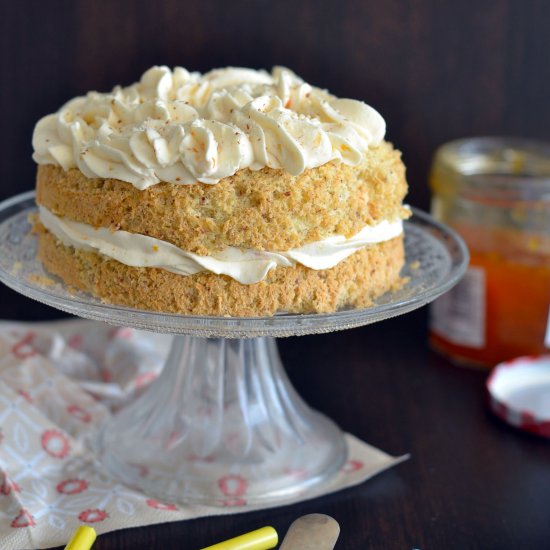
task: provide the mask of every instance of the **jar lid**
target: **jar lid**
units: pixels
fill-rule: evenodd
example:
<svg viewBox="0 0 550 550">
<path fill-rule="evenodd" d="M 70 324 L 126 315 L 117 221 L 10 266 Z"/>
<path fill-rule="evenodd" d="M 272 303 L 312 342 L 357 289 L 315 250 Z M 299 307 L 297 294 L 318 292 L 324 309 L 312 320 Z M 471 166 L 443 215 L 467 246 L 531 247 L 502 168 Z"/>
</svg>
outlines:
<svg viewBox="0 0 550 550">
<path fill-rule="evenodd" d="M 543 437 L 550 438 L 550 355 L 521 357 L 500 364 L 495 367 L 488 378 L 486 385 L 490 398 L 490 407 L 495 414 L 508 423 L 516 427 Z"/>
</svg>

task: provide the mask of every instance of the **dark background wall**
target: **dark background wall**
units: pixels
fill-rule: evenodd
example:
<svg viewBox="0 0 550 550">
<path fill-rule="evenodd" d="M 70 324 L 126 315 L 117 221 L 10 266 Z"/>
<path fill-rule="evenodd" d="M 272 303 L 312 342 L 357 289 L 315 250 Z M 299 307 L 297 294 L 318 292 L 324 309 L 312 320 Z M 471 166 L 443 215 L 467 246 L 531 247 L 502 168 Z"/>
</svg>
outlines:
<svg viewBox="0 0 550 550">
<path fill-rule="evenodd" d="M 291 0 L 200 0 L 139 0 L 0 1 L 0 67 L 1 89 L 0 122 L 0 200 L 33 187 L 35 168 L 31 159 L 31 135 L 36 119 L 59 108 L 64 101 L 92 89 L 106 91 L 116 84 L 131 84 L 152 64 L 182 65 L 189 69 L 204 71 L 218 66 L 234 65 L 269 68 L 276 64 L 286 65 L 312 84 L 327 88 L 337 95 L 361 99 L 376 107 L 385 117 L 388 128 L 387 136 L 402 152 L 408 168 L 411 203 L 428 209 L 429 195 L 426 181 L 431 155 L 438 145 L 453 138 L 485 134 L 506 134 L 547 139 L 550 133 L 550 2 L 543 0 L 464 0 L 459 2 L 440 0 Z M 32 304 L 2 286 L 0 290 L 0 318 L 46 317 L 50 309 Z"/>
</svg>

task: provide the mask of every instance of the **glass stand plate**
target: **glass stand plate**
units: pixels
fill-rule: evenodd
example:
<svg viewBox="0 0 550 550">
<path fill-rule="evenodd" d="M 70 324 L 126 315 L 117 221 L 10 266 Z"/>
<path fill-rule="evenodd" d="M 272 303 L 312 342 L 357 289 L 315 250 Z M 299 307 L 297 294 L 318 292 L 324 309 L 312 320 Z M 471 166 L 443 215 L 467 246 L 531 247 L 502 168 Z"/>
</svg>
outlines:
<svg viewBox="0 0 550 550">
<path fill-rule="evenodd" d="M 344 310 L 329 314 L 283 314 L 270 317 L 235 318 L 166 314 L 106 304 L 88 294 L 70 289 L 59 279 L 45 272 L 36 256 L 36 238 L 30 231 L 29 215 L 37 212 L 32 191 L 0 203 L 0 280 L 18 292 L 69 313 L 114 324 L 176 335 L 165 367 L 159 379 L 136 401 L 115 415 L 98 436 L 98 454 L 104 465 L 119 479 L 163 500 L 218 505 L 242 502 L 264 504 L 291 497 L 329 480 L 346 460 L 346 446 L 341 431 L 328 419 L 305 404 L 288 381 L 278 355 L 274 337 L 323 333 L 365 325 L 408 312 L 426 304 L 450 289 L 464 274 L 468 261 L 468 252 L 462 240 L 451 230 L 417 210 L 405 224 L 406 265 L 402 273 L 409 280 L 401 290 L 383 295 L 371 308 Z"/>
</svg>

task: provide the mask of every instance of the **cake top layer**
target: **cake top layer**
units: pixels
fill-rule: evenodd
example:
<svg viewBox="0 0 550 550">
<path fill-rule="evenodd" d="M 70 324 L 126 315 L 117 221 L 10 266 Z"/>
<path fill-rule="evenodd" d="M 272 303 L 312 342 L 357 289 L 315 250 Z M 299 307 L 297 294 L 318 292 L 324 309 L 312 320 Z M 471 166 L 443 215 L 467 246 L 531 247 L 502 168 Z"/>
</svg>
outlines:
<svg viewBox="0 0 550 550">
<path fill-rule="evenodd" d="M 336 159 L 350 165 L 360 164 L 368 147 L 380 145 L 385 133 L 385 122 L 377 111 L 359 100 L 337 98 L 326 91 L 309 85 L 288 69 L 276 66 L 271 72 L 229 67 L 202 74 L 177 67 L 172 70 L 161 65 L 145 72 L 139 82 L 124 88 L 117 86 L 109 93 L 90 92 L 67 103 L 56 113 L 42 118 L 36 125 L 33 136 L 34 160 L 40 164 L 56 164 L 66 170 L 77 168 L 88 178 L 114 178 L 128 182 L 142 190 L 162 181 L 178 184 L 206 183 L 214 184 L 244 168 L 258 170 L 267 167 L 286 170 L 293 176 Z"/>
</svg>

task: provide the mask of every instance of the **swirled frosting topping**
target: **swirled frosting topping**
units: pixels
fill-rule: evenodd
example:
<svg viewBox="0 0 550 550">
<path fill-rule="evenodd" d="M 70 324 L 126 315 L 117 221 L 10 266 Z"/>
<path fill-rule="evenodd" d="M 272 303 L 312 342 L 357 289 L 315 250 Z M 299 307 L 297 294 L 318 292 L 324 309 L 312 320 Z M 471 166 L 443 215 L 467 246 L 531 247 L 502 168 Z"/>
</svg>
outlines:
<svg viewBox="0 0 550 550">
<path fill-rule="evenodd" d="M 258 170 L 267 167 L 285 170 L 294 176 L 335 159 L 351 165 L 359 165 L 367 148 L 379 145 L 385 136 L 385 122 L 378 112 L 363 102 L 350 99 L 339 99 L 325 91 L 309 85 L 288 69 L 276 66 L 271 73 L 241 68 L 224 68 L 202 74 L 177 67 L 171 70 L 163 65 L 145 71 L 139 82 L 124 88 L 116 86 L 110 93 L 91 92 L 66 103 L 57 113 L 48 115 L 37 123 L 33 136 L 34 160 L 40 164 L 57 164 L 65 170 L 77 168 L 88 178 L 116 178 L 130 183 L 140 190 L 163 181 L 178 184 L 206 183 L 214 184 L 244 168 Z"/>
</svg>

